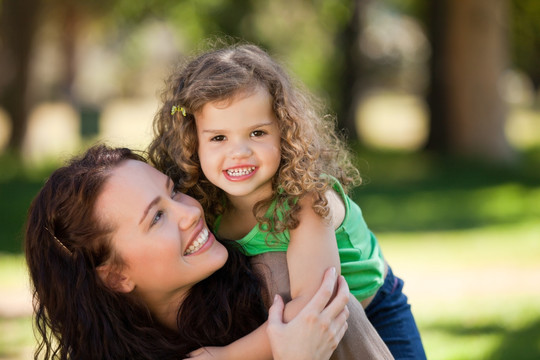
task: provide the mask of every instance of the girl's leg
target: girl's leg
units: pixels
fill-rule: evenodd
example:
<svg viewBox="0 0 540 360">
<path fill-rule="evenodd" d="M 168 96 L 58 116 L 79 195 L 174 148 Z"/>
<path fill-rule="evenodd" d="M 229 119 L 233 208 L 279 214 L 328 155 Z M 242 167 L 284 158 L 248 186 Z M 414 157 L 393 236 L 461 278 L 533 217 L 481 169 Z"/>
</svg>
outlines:
<svg viewBox="0 0 540 360">
<path fill-rule="evenodd" d="M 425 353 L 417 327 L 406 296 L 402 293 L 403 284 L 403 280 L 394 276 L 389 266 L 388 272 L 383 285 L 378 291 L 375 297 L 365 310 L 367 316 L 370 321 L 390 350 L 395 359 L 426 359 Z"/>
</svg>

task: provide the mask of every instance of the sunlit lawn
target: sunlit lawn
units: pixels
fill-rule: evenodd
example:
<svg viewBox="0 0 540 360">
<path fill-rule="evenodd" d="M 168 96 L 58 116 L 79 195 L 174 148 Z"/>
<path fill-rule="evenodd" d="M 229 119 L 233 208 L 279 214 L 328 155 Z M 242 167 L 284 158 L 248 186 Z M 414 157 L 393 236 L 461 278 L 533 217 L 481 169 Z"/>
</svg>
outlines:
<svg viewBox="0 0 540 360">
<path fill-rule="evenodd" d="M 31 358 L 31 352 L 34 345 L 32 334 L 32 328 L 30 316 L 24 310 L 28 308 L 27 276 L 23 256 L 19 254 L 5 254 L 0 254 L 0 293 L 2 297 L 1 301 L 3 305 L 2 312 L 0 318 L 0 359 L 26 359 Z M 25 297 L 20 302 L 11 298 L 15 293 Z M 12 304 L 12 309 L 4 309 L 7 304 Z M 13 314 L 5 313 L 12 312 Z"/>
<path fill-rule="evenodd" d="M 359 164 L 365 179 L 365 184 L 355 191 L 354 197 L 362 206 L 366 219 L 380 240 L 385 255 L 396 273 L 406 280 L 405 290 L 408 294 L 421 332 L 429 359 L 540 359 L 540 202 L 540 160 L 537 152 L 530 152 L 522 165 L 512 168 L 500 168 L 454 159 L 443 159 L 422 155 L 374 154 L 359 149 Z M 0 293 L 19 291 L 26 280 L 19 242 L 6 239 L 20 239 L 21 220 L 28 204 L 41 182 L 20 177 L 2 178 L 2 198 L 21 199 L 15 209 L 2 200 L 0 214 L 10 214 L 10 226 L 3 221 L 1 250 L 12 255 L 0 255 Z M 0 319 L 0 359 L 26 359 L 33 342 L 29 317 L 4 318 Z"/>
<path fill-rule="evenodd" d="M 540 359 L 540 274 L 540 223 L 499 226 L 468 230 L 415 233 L 383 233 L 380 238 L 385 254 L 396 273 L 403 276 L 406 282 L 405 288 L 421 331 L 429 359 Z"/>
</svg>

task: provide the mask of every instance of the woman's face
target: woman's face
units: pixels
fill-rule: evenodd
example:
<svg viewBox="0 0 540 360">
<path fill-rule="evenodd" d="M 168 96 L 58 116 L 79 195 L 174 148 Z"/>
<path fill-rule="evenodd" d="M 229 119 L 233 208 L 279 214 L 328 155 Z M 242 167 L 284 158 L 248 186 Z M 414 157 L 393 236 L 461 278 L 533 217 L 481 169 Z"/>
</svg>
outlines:
<svg viewBox="0 0 540 360">
<path fill-rule="evenodd" d="M 149 303 L 165 302 L 171 299 L 181 299 L 189 288 L 198 282 L 206 278 L 224 265 L 228 255 L 227 251 L 208 230 L 201 205 L 191 197 L 176 191 L 170 178 L 149 165 L 139 161 L 127 160 L 114 169 L 96 203 L 96 214 L 100 220 L 113 226 L 112 243 L 113 251 L 122 259 L 125 265 L 121 271 L 123 284 L 129 284 L 123 291 L 133 290 Z"/>
</svg>

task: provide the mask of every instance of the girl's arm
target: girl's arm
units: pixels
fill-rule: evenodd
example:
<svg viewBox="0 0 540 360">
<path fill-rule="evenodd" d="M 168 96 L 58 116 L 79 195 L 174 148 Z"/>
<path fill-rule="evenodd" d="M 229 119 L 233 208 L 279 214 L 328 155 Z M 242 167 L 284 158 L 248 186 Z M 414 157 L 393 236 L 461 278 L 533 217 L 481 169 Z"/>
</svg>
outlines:
<svg viewBox="0 0 540 360">
<path fill-rule="evenodd" d="M 333 190 L 328 190 L 326 195 L 330 209 L 330 219 L 324 219 L 314 212 L 312 205 L 314 200 L 312 196 L 307 196 L 300 200 L 299 226 L 290 232 L 290 242 L 287 252 L 287 261 L 289 273 L 291 296 L 292 300 L 287 304 L 284 314 L 284 321 L 291 321 L 313 296 L 317 290 L 326 269 L 330 267 L 335 267 L 339 275 L 341 269 L 335 233 L 335 229 L 342 223 L 345 213 L 345 208 L 339 197 Z"/>
<path fill-rule="evenodd" d="M 312 210 L 313 196 L 307 196 L 299 201 L 301 208 L 299 215 L 299 226 L 290 232 L 290 241 L 287 253 L 287 260 L 289 273 L 291 296 L 292 300 L 286 304 L 283 318 L 285 322 L 292 320 L 304 307 L 317 291 L 322 281 L 325 270 L 333 266 L 340 275 L 340 263 L 334 230 L 342 221 L 345 213 L 344 206 L 337 194 L 331 190 L 326 193 L 329 203 L 332 219 L 323 219 Z M 225 347 L 207 347 L 193 352 L 192 357 L 196 357 L 202 360 L 207 359 L 255 359 L 272 359 L 271 347 L 266 333 L 267 323 L 263 323 L 258 329 Z"/>
</svg>

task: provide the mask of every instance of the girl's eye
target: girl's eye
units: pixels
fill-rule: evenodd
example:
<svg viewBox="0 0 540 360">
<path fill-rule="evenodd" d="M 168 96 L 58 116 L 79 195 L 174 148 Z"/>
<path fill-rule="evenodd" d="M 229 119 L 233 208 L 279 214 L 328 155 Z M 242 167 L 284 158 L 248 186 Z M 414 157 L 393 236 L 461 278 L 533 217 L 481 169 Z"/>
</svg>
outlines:
<svg viewBox="0 0 540 360">
<path fill-rule="evenodd" d="M 157 223 L 162 217 L 164 213 L 160 210 L 158 211 L 157 211 L 150 225 L 151 227 Z"/>
<path fill-rule="evenodd" d="M 225 140 L 225 136 L 223 135 L 218 135 L 213 137 L 212 136 L 211 141 L 220 142 Z"/>
<path fill-rule="evenodd" d="M 262 130 L 256 130 L 251 133 L 251 136 L 255 137 L 259 137 L 262 136 L 266 134 L 266 132 Z"/>
</svg>

